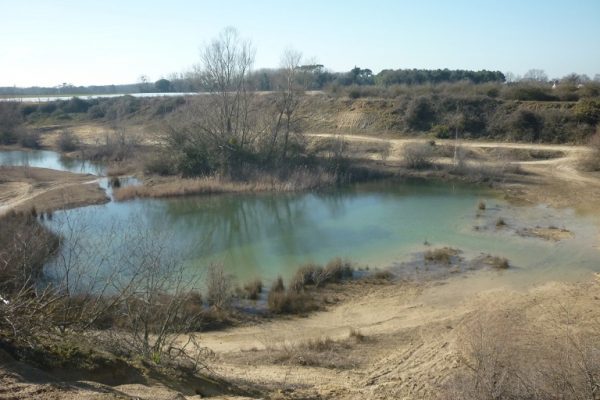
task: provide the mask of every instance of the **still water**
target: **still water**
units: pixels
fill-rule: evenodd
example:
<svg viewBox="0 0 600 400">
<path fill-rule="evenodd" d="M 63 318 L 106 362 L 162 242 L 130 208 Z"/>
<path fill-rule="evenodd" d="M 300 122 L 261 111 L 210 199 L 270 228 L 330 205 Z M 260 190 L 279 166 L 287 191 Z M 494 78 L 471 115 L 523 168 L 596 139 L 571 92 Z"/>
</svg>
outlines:
<svg viewBox="0 0 600 400">
<path fill-rule="evenodd" d="M 110 254 L 121 260 L 136 262 L 130 248 L 140 244 L 137 232 L 146 232 L 153 237 L 154 246 L 164 246 L 168 252 L 199 272 L 212 262 L 221 263 L 241 281 L 258 277 L 268 281 L 279 275 L 289 278 L 300 264 L 309 262 L 324 263 L 334 257 L 345 257 L 363 266 L 403 268 L 401 264 L 422 258 L 422 252 L 432 247 L 449 246 L 461 249 L 466 259 L 487 253 L 508 258 L 514 267 L 504 273 L 513 281 L 532 282 L 559 279 L 580 279 L 600 270 L 600 222 L 597 216 L 581 215 L 570 209 L 558 210 L 541 205 L 520 207 L 508 203 L 490 191 L 480 187 L 428 181 L 387 181 L 353 185 L 315 193 L 222 195 L 163 199 L 138 199 L 126 202 L 115 202 L 56 213 L 49 226 L 91 249 L 88 261 L 96 257 L 111 261 L 104 256 Z M 63 160 L 58 153 L 47 151 L 0 151 L 0 165 L 25 165 L 101 175 L 104 168 L 88 162 Z M 538 226 L 566 228 L 573 232 L 574 238 L 556 242 L 518 235 L 519 230 Z M 508 225 L 501 229 L 495 228 L 498 218 L 504 219 Z M 486 203 L 486 211 L 478 212 L 479 200 Z"/>
<path fill-rule="evenodd" d="M 141 199 L 120 203 L 113 202 L 57 214 L 51 224 L 59 231 L 66 217 L 85 228 L 85 235 L 97 244 L 107 232 L 125 236 L 131 235 L 130 229 L 146 229 L 162 237 L 162 243 L 194 269 L 203 270 L 210 262 L 220 262 L 241 281 L 258 277 L 268 281 L 279 275 L 289 278 L 299 265 L 308 262 L 324 263 L 336 256 L 347 258 L 364 266 L 402 268 L 402 263 L 418 259 L 429 243 L 432 247 L 449 246 L 461 249 L 466 260 L 486 252 L 508 258 L 513 266 L 507 273 L 518 280 L 579 279 L 600 270 L 600 261 L 598 221 L 586 216 L 580 216 L 569 210 L 557 210 L 546 207 L 517 207 L 509 204 L 485 190 L 471 187 L 421 181 L 402 181 L 353 185 L 340 189 L 316 193 L 202 196 L 172 199 Z M 556 242 L 517 235 L 516 230 L 537 226 L 566 227 L 574 233 L 574 238 Z M 507 228 L 497 229 L 494 222 L 501 217 L 507 222 Z M 486 201 L 487 209 L 478 216 L 477 206 L 480 200 Z"/>
<path fill-rule="evenodd" d="M 100 164 L 88 161 L 64 157 L 55 151 L 39 150 L 24 151 L 16 150 L 0 151 L 0 166 L 26 166 L 52 169 L 62 171 L 67 171 L 77 173 L 100 175 L 104 174 L 104 167 Z"/>
</svg>

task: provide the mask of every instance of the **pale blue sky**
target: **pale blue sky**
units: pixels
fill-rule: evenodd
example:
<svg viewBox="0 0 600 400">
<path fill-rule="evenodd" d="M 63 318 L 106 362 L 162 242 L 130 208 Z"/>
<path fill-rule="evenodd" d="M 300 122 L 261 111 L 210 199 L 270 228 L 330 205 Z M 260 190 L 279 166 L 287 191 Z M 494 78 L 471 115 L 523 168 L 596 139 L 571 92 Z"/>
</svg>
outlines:
<svg viewBox="0 0 600 400">
<path fill-rule="evenodd" d="M 172 72 L 182 72 L 198 62 L 200 47 L 227 26 L 235 26 L 243 37 L 251 39 L 257 49 L 255 68 L 278 66 L 281 52 L 287 47 L 293 47 L 334 71 L 345 71 L 357 66 L 370 68 L 376 72 L 385 68 L 449 68 L 501 70 L 521 74 L 532 68 L 544 69 L 550 77 L 560 77 L 572 72 L 584 73 L 592 77 L 600 72 L 600 0 L 521 0 L 373 1 L 257 0 L 239 1 L 167 0 L 0 0 L 0 86 L 56 85 L 65 82 L 81 85 L 136 82 L 143 73 L 153 81 Z"/>
</svg>

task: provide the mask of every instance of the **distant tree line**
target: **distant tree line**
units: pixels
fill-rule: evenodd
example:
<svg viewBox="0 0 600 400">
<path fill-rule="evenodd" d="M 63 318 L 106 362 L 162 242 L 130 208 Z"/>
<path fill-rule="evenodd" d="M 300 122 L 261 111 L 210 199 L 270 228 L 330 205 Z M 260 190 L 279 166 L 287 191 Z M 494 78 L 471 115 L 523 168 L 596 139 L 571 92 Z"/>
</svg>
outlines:
<svg viewBox="0 0 600 400">
<path fill-rule="evenodd" d="M 433 85 L 465 82 L 473 84 L 504 83 L 511 85 L 518 84 L 537 85 L 528 96 L 533 100 L 556 100 L 557 96 L 550 94 L 546 96 L 540 94 L 555 85 L 571 86 L 594 84 L 600 83 L 600 75 L 596 75 L 593 80 L 587 76 L 573 73 L 559 79 L 550 79 L 542 69 L 531 69 L 522 76 L 517 76 L 509 72 L 505 74 L 499 71 L 480 70 L 422 69 L 385 69 L 375 75 L 370 68 L 355 67 L 347 72 L 332 72 L 320 64 L 311 63 L 299 66 L 294 77 L 296 83 L 308 90 L 324 90 L 360 86 L 368 86 L 387 88 L 399 85 Z M 114 94 L 208 92 L 214 89 L 208 86 L 200 70 L 170 75 L 153 82 L 143 75 L 134 84 L 110 85 L 76 86 L 64 83 L 55 87 L 0 87 L 0 96 L 24 96 L 39 95 L 44 96 L 71 95 Z M 249 86 L 255 91 L 274 91 L 285 71 L 281 68 L 249 70 L 247 76 Z"/>
</svg>

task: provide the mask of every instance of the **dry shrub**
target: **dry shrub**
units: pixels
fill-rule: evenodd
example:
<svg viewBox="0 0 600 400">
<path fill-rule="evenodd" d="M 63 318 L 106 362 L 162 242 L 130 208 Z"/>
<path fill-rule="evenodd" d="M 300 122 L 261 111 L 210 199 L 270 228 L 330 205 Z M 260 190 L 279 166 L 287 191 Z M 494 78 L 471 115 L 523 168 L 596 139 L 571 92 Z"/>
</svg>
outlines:
<svg viewBox="0 0 600 400">
<path fill-rule="evenodd" d="M 116 129 L 108 134 L 106 134 L 102 141 L 98 141 L 96 145 L 85 149 L 84 158 L 92 160 L 115 161 L 122 161 L 131 157 L 134 155 L 135 151 L 140 145 L 141 140 L 139 136 L 124 129 Z"/>
<path fill-rule="evenodd" d="M 252 300 L 256 300 L 258 299 L 260 294 L 262 293 L 263 287 L 262 281 L 258 279 L 252 281 L 247 283 L 243 286 L 244 296 L 246 298 Z"/>
<path fill-rule="evenodd" d="M 353 268 L 350 262 L 339 257 L 336 257 L 327 263 L 323 270 L 323 274 L 325 278 L 323 281 L 324 283 L 333 282 L 339 282 L 345 279 L 351 278 L 353 275 Z"/>
<path fill-rule="evenodd" d="M 299 292 L 303 290 L 306 285 L 311 285 L 315 284 L 315 277 L 319 276 L 322 272 L 322 268 L 315 264 L 309 263 L 299 268 L 291 280 L 289 286 L 290 289 Z"/>
<path fill-rule="evenodd" d="M 22 130 L 19 135 L 19 144 L 24 147 L 34 149 L 39 149 L 41 146 L 40 139 L 41 141 L 41 136 L 39 132 L 34 130 Z"/>
<path fill-rule="evenodd" d="M 297 292 L 293 290 L 289 290 L 285 291 L 270 291 L 267 301 L 267 305 L 270 312 L 274 314 L 303 314 L 309 312 L 318 310 L 319 306 L 313 297 L 306 293 L 302 292 Z"/>
<path fill-rule="evenodd" d="M 68 130 L 62 130 L 58 138 L 57 143 L 60 150 L 64 152 L 71 152 L 76 150 L 80 147 L 80 143 L 78 138 L 74 135 L 72 131 Z"/>
<path fill-rule="evenodd" d="M 589 143 L 591 150 L 589 153 L 584 156 L 580 162 L 580 168 L 586 171 L 591 172 L 600 171 L 600 126 L 597 127 L 595 135 L 591 138 Z"/>
<path fill-rule="evenodd" d="M 458 249 L 447 247 L 435 249 L 433 250 L 429 250 L 424 253 L 424 259 L 428 262 L 441 264 L 450 265 L 455 257 L 457 257 L 460 252 Z"/>
<path fill-rule="evenodd" d="M 59 246 L 59 238 L 36 219 L 37 212 L 34 207 L 30 213 L 22 213 L 10 212 L 0 218 L 0 275 L 0 287 L 4 296 L 27 285 L 34 285 L 41 274 L 44 263 L 55 254 Z"/>
<path fill-rule="evenodd" d="M 280 276 L 278 276 L 276 280 L 273 283 L 271 287 L 270 292 L 282 292 L 286 289 L 285 288 L 282 277 Z"/>
<path fill-rule="evenodd" d="M 411 143 L 405 145 L 403 149 L 404 164 L 407 168 L 414 169 L 422 169 L 430 167 L 432 164 L 432 160 L 434 156 L 434 147 L 427 143 Z"/>
<path fill-rule="evenodd" d="M 487 255 L 484 260 L 484 263 L 496 269 L 510 269 L 510 265 L 509 260 L 503 257 Z"/>
<path fill-rule="evenodd" d="M 223 264 L 212 264 L 209 265 L 205 279 L 206 291 L 207 289 L 206 299 L 208 304 L 218 309 L 225 309 L 229 307 L 232 299 L 233 289 L 233 278 L 230 274 L 226 273 Z"/>
</svg>

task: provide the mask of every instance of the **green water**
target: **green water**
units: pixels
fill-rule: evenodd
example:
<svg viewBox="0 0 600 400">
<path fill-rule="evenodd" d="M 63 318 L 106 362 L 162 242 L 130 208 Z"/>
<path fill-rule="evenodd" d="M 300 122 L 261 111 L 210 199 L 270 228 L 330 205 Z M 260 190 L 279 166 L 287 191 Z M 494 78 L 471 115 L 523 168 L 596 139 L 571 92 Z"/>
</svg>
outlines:
<svg viewBox="0 0 600 400">
<path fill-rule="evenodd" d="M 581 216 L 570 210 L 558 210 L 546 207 L 514 207 L 482 188 L 423 181 L 404 181 L 360 184 L 334 190 L 315 193 L 202 196 L 172 199 L 141 199 L 120 203 L 111 203 L 58 213 L 50 224 L 57 230 L 65 230 L 65 219 L 83 229 L 77 236 L 101 247 L 102 240 L 110 231 L 115 238 L 111 245 L 111 252 L 127 251 L 126 237 L 131 226 L 141 226 L 161 236 L 165 245 L 194 269 L 201 271 L 211 262 L 220 262 L 241 281 L 258 277 L 268 281 L 279 275 L 289 277 L 298 266 L 307 262 L 325 263 L 331 258 L 340 256 L 371 267 L 403 268 L 402 263 L 417 259 L 426 248 L 425 240 L 434 247 L 449 246 L 461 249 L 465 258 L 474 257 L 481 253 L 488 253 L 509 258 L 513 267 L 505 273 L 518 281 L 532 281 L 549 279 L 578 279 L 593 271 L 600 271 L 599 231 L 597 220 L 588 216 Z M 556 243 L 517 235 L 516 229 L 539 226 L 562 226 L 574 232 L 576 238 Z M 500 216 L 508 222 L 508 228 L 496 229 L 495 222 Z M 478 216 L 477 206 L 480 200 L 486 201 L 487 209 Z"/>
<path fill-rule="evenodd" d="M 0 166 L 26 166 L 52 169 L 62 171 L 67 171 L 76 173 L 100 175 L 104 174 L 104 168 L 101 164 L 83 160 L 67 158 L 62 156 L 57 152 L 45 150 L 31 150 L 27 151 L 17 150 L 11 150 L 7 151 L 0 151 Z"/>
</svg>

